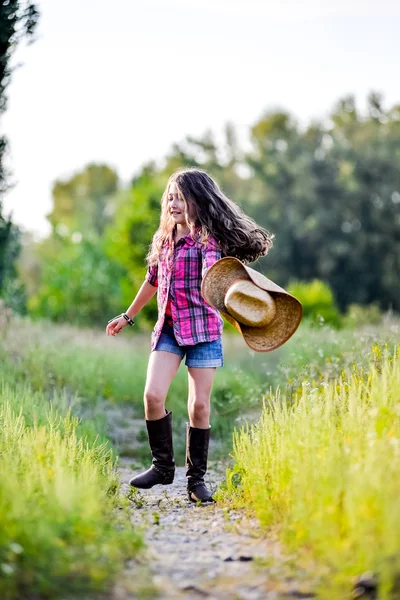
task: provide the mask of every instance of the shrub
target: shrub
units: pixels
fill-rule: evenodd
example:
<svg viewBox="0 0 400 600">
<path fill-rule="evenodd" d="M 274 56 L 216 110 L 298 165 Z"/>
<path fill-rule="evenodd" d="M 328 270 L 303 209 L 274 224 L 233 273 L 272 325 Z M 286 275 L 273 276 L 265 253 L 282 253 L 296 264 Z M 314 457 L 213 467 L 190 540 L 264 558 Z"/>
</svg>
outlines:
<svg viewBox="0 0 400 600">
<path fill-rule="evenodd" d="M 27 388 L 15 391 L 4 385 L 0 390 L 0 584 L 2 600 L 15 600 L 19 598 L 41 598 L 46 599 L 89 597 L 89 592 L 106 590 L 111 587 L 118 572 L 123 569 L 125 560 L 134 556 L 142 545 L 142 539 L 131 527 L 127 505 L 119 494 L 119 487 L 114 468 L 114 459 L 107 443 L 91 442 L 77 434 L 78 420 L 68 412 L 64 417 L 51 407 L 44 410 L 46 399 L 39 394 L 34 394 Z M 31 399 L 32 404 L 38 407 L 38 419 L 33 413 L 25 418 L 25 409 L 29 409 Z M 23 409 L 16 410 L 20 392 L 23 397 Z"/>
<path fill-rule="evenodd" d="M 350 305 L 346 314 L 343 320 L 343 324 L 348 327 L 356 327 L 366 325 L 377 325 L 381 322 L 382 318 L 382 314 L 377 304 L 372 304 L 365 306 L 355 304 Z"/>
<path fill-rule="evenodd" d="M 288 286 L 288 291 L 296 297 L 303 305 L 303 316 L 316 324 L 328 324 L 338 328 L 341 323 L 341 319 L 339 311 L 335 303 L 332 291 L 328 285 L 322 281 L 318 280 L 314 280 L 310 282 L 291 282 Z"/>
<path fill-rule="evenodd" d="M 392 353 L 375 345 L 372 349 L 372 360 L 367 370 L 355 368 L 336 381 L 314 385 L 305 380 L 295 403 L 290 406 L 277 394 L 266 406 L 258 423 L 235 434 L 234 445 L 235 468 L 227 474 L 228 499 L 232 502 L 254 510 L 264 528 L 274 527 L 291 552 L 295 551 L 297 564 L 308 557 L 316 574 L 320 565 L 321 586 L 319 598 L 347 598 L 353 576 L 371 570 L 378 575 L 380 600 L 399 598 L 400 548 L 400 514 L 398 508 L 400 473 L 399 451 L 400 445 L 399 393 L 400 381 L 400 346 Z"/>
</svg>

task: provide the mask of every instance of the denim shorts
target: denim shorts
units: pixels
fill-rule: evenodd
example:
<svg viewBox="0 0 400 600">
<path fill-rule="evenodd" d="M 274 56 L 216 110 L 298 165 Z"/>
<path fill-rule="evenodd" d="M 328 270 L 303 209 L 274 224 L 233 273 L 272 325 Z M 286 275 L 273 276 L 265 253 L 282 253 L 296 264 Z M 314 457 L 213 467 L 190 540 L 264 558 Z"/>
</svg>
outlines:
<svg viewBox="0 0 400 600">
<path fill-rule="evenodd" d="M 185 366 L 190 367 L 201 368 L 220 367 L 224 365 L 222 341 L 221 337 L 216 340 L 209 342 L 202 342 L 192 345 L 180 346 L 177 342 L 172 328 L 168 325 L 164 324 L 161 334 L 154 351 L 164 351 L 173 353 L 178 355 L 182 358 L 186 355 Z"/>
</svg>

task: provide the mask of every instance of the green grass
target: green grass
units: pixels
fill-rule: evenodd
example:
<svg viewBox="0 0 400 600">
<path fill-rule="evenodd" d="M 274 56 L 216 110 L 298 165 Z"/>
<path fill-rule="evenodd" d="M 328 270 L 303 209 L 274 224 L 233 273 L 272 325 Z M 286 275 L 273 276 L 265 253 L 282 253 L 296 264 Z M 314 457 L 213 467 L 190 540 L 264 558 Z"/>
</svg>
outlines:
<svg viewBox="0 0 400 600">
<path fill-rule="evenodd" d="M 305 380 L 297 398 L 288 402 L 278 394 L 267 402 L 258 423 L 237 432 L 234 439 L 234 467 L 228 474 L 224 499 L 232 505 L 251 507 L 266 530 L 273 528 L 290 551 L 298 554 L 298 565 L 305 561 L 321 577 L 320 598 L 348 598 L 353 577 L 371 570 L 378 575 L 380 600 L 400 598 L 400 513 L 399 508 L 400 484 L 400 346 L 394 352 L 387 349 L 383 352 L 374 345 L 368 369 L 355 367 L 345 372 L 338 380 L 315 384 Z"/>
<path fill-rule="evenodd" d="M 53 324 L 46 321 L 33 322 L 28 319 L 14 317 L 3 337 L 3 344 L 0 348 L 0 375 L 12 385 L 14 381 L 26 381 L 34 390 L 44 391 L 51 397 L 54 390 L 62 390 L 66 398 L 74 397 L 76 415 L 80 413 L 80 406 L 92 407 L 101 430 L 106 426 L 96 406 L 105 400 L 111 404 L 129 406 L 137 417 L 143 418 L 143 397 L 150 346 L 150 334 L 139 334 L 135 331 L 125 330 L 118 338 L 106 337 L 105 332 Z M 368 349 L 374 343 L 394 342 L 399 336 L 398 320 L 387 319 L 375 327 L 351 328 L 337 331 L 326 326 L 317 328 L 304 321 L 296 333 L 283 347 L 271 353 L 256 353 L 247 347 L 240 335 L 226 333 L 224 337 L 225 367 L 217 370 L 212 396 L 212 436 L 224 444 L 225 449 L 231 445 L 231 437 L 234 427 L 248 421 L 253 421 L 259 416 L 264 398 L 278 387 L 288 399 L 298 393 L 304 379 L 315 382 L 337 377 L 353 362 L 362 365 L 368 362 Z M 168 408 L 173 411 L 176 430 L 181 431 L 183 421 L 187 419 L 187 378 L 186 369 L 182 364 L 171 386 L 167 401 Z M 177 454 L 182 455 L 182 448 L 177 444 Z"/>
<path fill-rule="evenodd" d="M 338 330 L 303 323 L 296 334 L 278 351 L 261 355 L 250 350 L 239 335 L 224 334 L 225 368 L 217 370 L 212 396 L 212 436 L 221 442 L 225 457 L 229 451 L 232 431 L 245 423 L 257 423 L 234 437 L 236 465 L 228 480 L 229 502 L 255 509 L 264 528 L 277 527 L 286 544 L 304 557 L 328 567 L 336 597 L 342 597 L 352 575 L 373 568 L 380 576 L 382 595 L 392 584 L 397 568 L 399 530 L 394 503 L 398 493 L 398 404 L 392 392 L 400 387 L 393 370 L 399 361 L 382 360 L 374 344 L 393 343 L 399 339 L 399 321 L 386 317 L 378 325 Z M 143 418 L 143 394 L 151 337 L 129 330 L 117 338 L 109 338 L 102 332 L 12 317 L 0 332 L 0 567 L 0 584 L 5 600 L 29 596 L 47 598 L 88 596 L 89 592 L 109 589 L 127 557 L 136 555 L 142 542 L 127 523 L 126 500 L 120 498 L 104 410 L 105 402 Z M 184 452 L 183 420 L 187 417 L 187 370 L 181 366 L 166 403 L 174 413 L 177 434 L 175 446 L 179 460 Z M 364 371 L 372 361 L 370 378 Z M 214 448 L 211 459 L 218 457 Z"/>
<path fill-rule="evenodd" d="M 104 591 L 111 588 L 126 559 L 136 556 L 143 543 L 141 537 L 132 529 L 127 508 L 127 501 L 120 497 L 114 457 L 108 443 L 96 438 L 93 428 L 71 416 L 70 410 L 62 409 L 65 398 L 55 396 L 56 409 L 42 393 L 35 393 L 27 386 L 3 384 L 0 389 L 0 586 L 2 599 L 37 598 L 43 599 L 88 597 L 89 592 Z"/>
</svg>

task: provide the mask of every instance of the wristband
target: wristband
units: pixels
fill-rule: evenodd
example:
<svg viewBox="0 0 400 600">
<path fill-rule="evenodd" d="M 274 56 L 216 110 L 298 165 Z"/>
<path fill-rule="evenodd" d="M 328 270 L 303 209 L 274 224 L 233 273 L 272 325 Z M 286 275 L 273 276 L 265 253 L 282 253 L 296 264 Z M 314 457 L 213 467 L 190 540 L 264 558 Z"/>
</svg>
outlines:
<svg viewBox="0 0 400 600">
<path fill-rule="evenodd" d="M 130 326 L 133 326 L 134 324 L 134 320 L 133 320 L 125 313 L 122 314 L 122 315 L 125 320 L 127 321 Z"/>
<path fill-rule="evenodd" d="M 131 319 L 126 313 L 122 313 L 122 314 L 116 316 L 108 321 L 108 323 L 110 323 L 114 320 L 119 318 L 122 317 L 127 321 L 130 326 L 133 326 L 134 324 L 134 320 Z"/>
</svg>

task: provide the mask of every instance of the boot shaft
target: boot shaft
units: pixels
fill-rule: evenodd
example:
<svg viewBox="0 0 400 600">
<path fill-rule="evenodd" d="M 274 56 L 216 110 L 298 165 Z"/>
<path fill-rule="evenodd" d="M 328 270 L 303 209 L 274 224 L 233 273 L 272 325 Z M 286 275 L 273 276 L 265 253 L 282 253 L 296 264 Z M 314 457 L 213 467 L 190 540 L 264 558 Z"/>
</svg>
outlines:
<svg viewBox="0 0 400 600">
<path fill-rule="evenodd" d="M 210 428 L 204 429 L 195 428 L 187 424 L 186 455 L 186 475 L 189 482 L 194 481 L 199 482 L 203 481 L 207 470 L 207 466 L 210 432 Z"/>
<path fill-rule="evenodd" d="M 152 465 L 148 470 L 134 477 L 130 481 L 130 485 L 142 489 L 148 489 L 158 484 L 166 485 L 172 483 L 174 478 L 175 466 L 172 436 L 172 414 L 171 412 L 161 419 L 153 421 L 146 421 L 148 436 L 152 457 Z"/>
<path fill-rule="evenodd" d="M 152 462 L 154 466 L 164 469 L 172 469 L 175 465 L 173 448 L 172 427 L 172 412 L 169 412 L 161 419 L 146 422 L 149 443 L 153 459 Z"/>
</svg>

